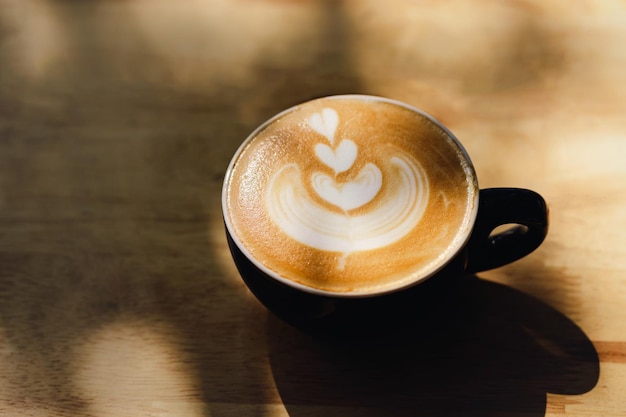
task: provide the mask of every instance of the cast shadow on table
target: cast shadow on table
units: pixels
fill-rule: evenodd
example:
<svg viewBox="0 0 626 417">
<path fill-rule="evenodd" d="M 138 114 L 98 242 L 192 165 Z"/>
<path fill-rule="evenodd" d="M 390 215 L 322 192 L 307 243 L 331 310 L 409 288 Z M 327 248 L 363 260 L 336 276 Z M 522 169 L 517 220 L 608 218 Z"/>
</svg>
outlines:
<svg viewBox="0 0 626 417">
<path fill-rule="evenodd" d="M 473 277 L 453 312 L 434 327 L 439 329 L 422 333 L 417 326 L 407 325 L 407 330 L 400 335 L 341 341 L 315 338 L 288 326 L 273 317 L 268 323 L 267 339 L 272 373 L 282 401 L 291 417 L 315 416 L 321 412 L 326 416 L 349 415 L 351 411 L 360 416 L 409 416 L 413 415 L 446 416 L 544 416 L 546 411 L 546 393 L 574 395 L 591 391 L 599 378 L 599 358 L 592 343 L 575 323 L 547 305 L 512 288 Z"/>
</svg>

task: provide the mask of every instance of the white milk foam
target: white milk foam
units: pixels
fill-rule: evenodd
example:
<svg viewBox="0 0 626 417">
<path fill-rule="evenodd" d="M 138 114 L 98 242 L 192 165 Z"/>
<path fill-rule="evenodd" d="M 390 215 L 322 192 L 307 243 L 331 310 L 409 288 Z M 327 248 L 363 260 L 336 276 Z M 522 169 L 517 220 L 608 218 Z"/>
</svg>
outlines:
<svg viewBox="0 0 626 417">
<path fill-rule="evenodd" d="M 396 242 L 409 233 L 421 219 L 428 199 L 428 180 L 419 163 L 410 155 L 399 153 L 389 158 L 389 164 L 397 178 L 388 180 L 391 186 L 384 196 L 383 202 L 376 209 L 353 215 L 350 210 L 359 208 L 370 202 L 380 193 L 383 181 L 382 171 L 374 164 L 368 161 L 352 181 L 340 182 L 325 173 L 316 172 L 304 179 L 298 163 L 284 165 L 271 180 L 265 197 L 266 207 L 271 219 L 291 238 L 303 244 L 319 250 L 337 252 L 347 255 L 354 252 L 378 249 Z M 349 170 L 358 157 L 358 146 L 350 139 L 341 139 L 333 149 L 325 143 L 315 144 L 315 153 L 320 160 L 337 174 Z M 310 126 L 332 145 L 336 142 L 336 127 L 340 121 L 336 111 L 331 108 L 324 108 L 321 113 L 315 113 L 307 120 Z M 308 193 L 303 181 L 309 181 L 320 198 L 343 211 L 336 212 L 315 201 Z M 342 262 L 338 262 L 337 268 L 343 268 Z"/>
</svg>

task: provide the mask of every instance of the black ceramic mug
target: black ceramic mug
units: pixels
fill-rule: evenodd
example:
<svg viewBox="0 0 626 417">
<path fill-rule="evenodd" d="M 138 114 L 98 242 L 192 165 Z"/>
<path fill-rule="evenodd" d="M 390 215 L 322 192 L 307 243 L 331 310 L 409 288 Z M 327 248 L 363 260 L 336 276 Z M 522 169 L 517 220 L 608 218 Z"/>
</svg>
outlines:
<svg viewBox="0 0 626 417">
<path fill-rule="evenodd" d="M 267 308 L 289 323 L 314 331 L 347 334 L 361 333 L 396 327 L 404 322 L 429 321 L 444 311 L 462 286 L 464 275 L 502 266 L 529 254 L 541 244 L 547 232 L 548 212 L 544 199 L 533 191 L 516 188 L 479 189 L 474 168 L 464 148 L 449 130 L 423 111 L 397 101 L 373 96 L 350 95 L 321 98 L 293 107 L 275 116 L 256 129 L 244 142 L 233 157 L 225 177 L 222 198 L 223 212 L 229 246 L 239 272 L 250 289 Z M 510 224 L 514 225 L 504 232 L 493 234 L 495 227 Z"/>
</svg>

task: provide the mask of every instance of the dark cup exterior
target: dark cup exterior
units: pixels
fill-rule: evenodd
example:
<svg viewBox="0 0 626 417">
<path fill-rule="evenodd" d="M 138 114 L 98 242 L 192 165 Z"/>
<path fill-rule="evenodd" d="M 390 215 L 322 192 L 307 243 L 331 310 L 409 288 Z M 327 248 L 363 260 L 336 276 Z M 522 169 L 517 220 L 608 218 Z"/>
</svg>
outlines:
<svg viewBox="0 0 626 417">
<path fill-rule="evenodd" d="M 357 336 L 396 330 L 408 323 L 414 324 L 418 321 L 431 322 L 433 315 L 443 315 L 459 290 L 467 259 L 467 251 L 463 250 L 439 272 L 429 278 L 409 287 L 386 294 L 354 297 L 330 296 L 311 293 L 289 286 L 273 278 L 254 265 L 240 250 L 227 232 L 228 244 L 237 268 L 245 283 L 258 300 L 269 310 L 284 321 L 301 329 L 318 334 L 337 336 Z"/>
<path fill-rule="evenodd" d="M 501 266 L 527 255 L 539 246 L 547 235 L 548 221 L 548 210 L 544 199 L 533 191 L 515 188 L 497 188 L 480 190 L 478 214 L 470 238 L 449 262 L 431 276 L 417 280 L 414 284 L 389 293 L 358 296 L 329 295 L 306 291 L 286 284 L 272 277 L 255 265 L 239 248 L 226 228 L 227 241 L 239 273 L 250 290 L 263 305 L 281 319 L 303 330 L 322 335 L 337 337 L 370 337 L 378 333 L 393 332 L 406 328 L 427 327 L 431 325 L 439 325 L 448 313 L 455 310 L 449 308 L 463 289 L 466 275 Z M 497 226 L 514 222 L 518 226 L 496 235 L 489 233 Z"/>
</svg>

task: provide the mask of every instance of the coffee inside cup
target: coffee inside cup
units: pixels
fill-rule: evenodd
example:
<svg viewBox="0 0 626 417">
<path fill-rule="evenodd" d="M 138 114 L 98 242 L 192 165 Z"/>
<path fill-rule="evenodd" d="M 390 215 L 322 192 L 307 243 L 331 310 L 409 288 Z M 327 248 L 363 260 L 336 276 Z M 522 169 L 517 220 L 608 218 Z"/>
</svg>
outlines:
<svg viewBox="0 0 626 417">
<path fill-rule="evenodd" d="M 285 111 L 258 128 L 241 146 L 232 160 L 226 176 L 223 195 L 223 209 L 226 226 L 237 246 L 262 270 L 281 281 L 310 291 L 343 295 L 365 295 L 391 291 L 427 278 L 448 262 L 467 241 L 476 214 L 478 189 L 474 171 L 466 153 L 450 132 L 428 116 L 402 103 L 369 96 L 334 96 L 308 102 Z"/>
</svg>

